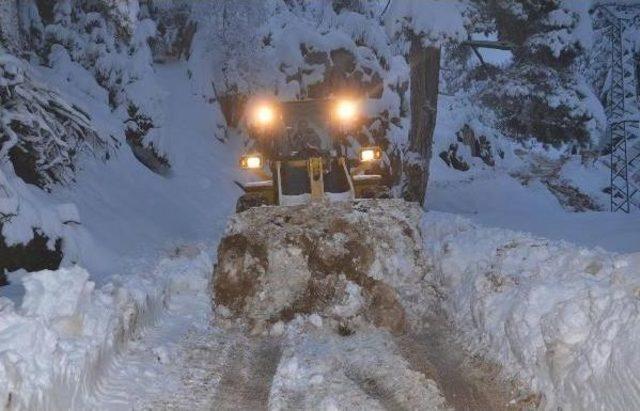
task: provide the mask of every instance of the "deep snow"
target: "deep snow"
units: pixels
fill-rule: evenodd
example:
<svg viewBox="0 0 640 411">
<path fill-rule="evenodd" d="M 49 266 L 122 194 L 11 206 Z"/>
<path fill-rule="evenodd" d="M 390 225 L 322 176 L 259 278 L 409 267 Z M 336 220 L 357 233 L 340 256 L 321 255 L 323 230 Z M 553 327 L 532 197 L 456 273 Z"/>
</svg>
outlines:
<svg viewBox="0 0 640 411">
<path fill-rule="evenodd" d="M 528 186 L 524 186 L 517 180 L 506 174 L 502 175 L 492 172 L 474 174 L 473 176 L 459 175 L 459 180 L 449 181 L 437 181 L 437 174 L 427 190 L 427 209 L 457 214 L 488 227 L 499 227 L 526 232 L 556 240 L 565 240 L 582 246 L 597 247 L 616 252 L 633 252 L 640 251 L 640 211 L 631 214 L 613 213 L 608 211 L 575 213 L 564 210 L 548 189 L 538 182 L 534 182 Z"/>
<path fill-rule="evenodd" d="M 147 102 L 158 126 L 151 137 L 172 164 L 170 176 L 158 176 L 140 164 L 124 144 L 105 162 L 83 158 L 76 181 L 67 188 L 56 187 L 51 196 L 17 181 L 10 183 L 35 211 L 24 215 L 46 226 L 47 232 L 63 234 L 67 242 L 66 268 L 51 272 L 10 274 L 12 286 L 0 288 L 0 318 L 0 404 L 16 408 L 123 408 L 139 395 L 139 407 L 156 403 L 192 407 L 214 399 L 208 390 L 220 383 L 222 367 L 198 370 L 198 355 L 188 361 L 190 353 L 234 359 L 233 348 L 243 341 L 241 336 L 210 326 L 206 290 L 215 246 L 225 227 L 239 190 L 233 183 L 239 138 L 222 144 L 217 138 L 222 120 L 216 104 L 210 102 L 210 70 L 215 50 L 206 50 L 186 63 L 159 65 L 132 92 L 140 102 Z M 463 344 L 505 367 L 504 376 L 516 375 L 545 396 L 545 407 L 638 409 L 638 357 L 633 350 L 640 335 L 638 296 L 638 254 L 623 256 L 604 251 L 633 252 L 640 250 L 640 219 L 637 212 L 627 215 L 604 212 L 570 213 L 536 177 L 526 186 L 512 176 L 527 164 L 513 154 L 516 147 L 503 136 L 489 136 L 507 155 L 494 169 L 474 158 L 471 172 L 450 170 L 437 156 L 466 121 L 486 133 L 473 108 L 446 110 L 456 103 L 441 97 L 426 214 L 422 228 L 434 281 L 447 298 L 442 305 L 464 335 Z M 398 377 L 403 389 L 412 386 L 417 398 L 443 405 L 433 382 L 416 376 L 393 350 L 388 336 L 375 330 L 367 341 L 342 339 L 322 333 L 322 318 L 310 316 L 273 331 L 287 338 L 268 397 L 274 406 L 296 404 L 301 392 L 312 392 L 301 405 L 344 408 L 360 401 L 376 405 L 358 384 Z M 51 68 L 34 68 L 39 81 L 58 88 L 68 100 L 87 110 L 102 133 L 121 132 L 118 115 L 108 109 L 106 93 L 87 72 L 73 65 L 61 54 L 54 54 Z M 576 157 L 565 165 L 560 174 L 603 201 L 608 170 L 600 163 L 584 168 Z M 200 398 L 185 398 L 183 374 L 185 366 L 194 366 L 194 380 L 218 377 L 203 384 Z M 352 284 L 344 304 L 336 308 L 346 315 L 358 305 L 359 292 Z M 579 244 L 557 243 L 522 233 L 476 226 L 459 215 L 485 225 L 513 229 Z M 29 224 L 18 224 L 7 236 L 16 241 L 31 235 Z M 405 76 L 406 63 L 396 57 L 391 60 L 394 75 Z M 437 19 L 447 30 L 462 23 Z M 356 370 L 349 376 L 341 372 L 345 362 Z M 393 2 L 397 7 L 415 7 L 418 2 Z M 395 129 L 393 141 L 404 141 L 404 133 Z M 52 211 L 40 212 L 38 205 L 53 203 Z M 210 41 L 202 31 L 194 42 Z M 355 30 L 346 18 L 338 24 Z M 385 98 L 383 102 L 397 109 L 396 102 Z M 62 220 L 78 220 L 79 224 L 64 225 Z M 336 390 L 333 396 L 327 393 L 328 386 Z M 199 241 L 204 245 L 182 247 Z M 281 42 L 289 42 L 285 30 Z M 74 87 L 64 87 L 72 78 Z M 196 335 L 182 340 L 190 332 Z"/>
<path fill-rule="evenodd" d="M 93 409 L 95 398 L 101 394 L 105 378 L 111 370 L 122 368 L 118 365 L 119 355 L 131 349 L 132 342 L 161 319 L 168 307 L 186 293 L 190 301 L 207 288 L 208 276 L 212 269 L 212 256 L 201 249 L 192 247 L 182 249 L 172 256 L 167 256 L 148 272 L 140 271 L 136 275 L 118 276 L 98 289 L 89 279 L 89 274 L 80 267 L 27 274 L 23 276 L 26 292 L 21 305 L 16 308 L 8 299 L 0 299 L 0 381 L 0 395 L 4 409 Z M 192 307 L 191 314 L 206 313 L 202 306 Z M 191 318 L 183 318 L 177 324 L 191 324 Z M 134 381 L 138 373 L 129 375 Z M 146 365 L 152 367 L 153 361 Z"/>
<path fill-rule="evenodd" d="M 19 272 L 11 276 L 14 287 L 2 288 L 17 304 L 1 298 L 0 378 L 7 381 L 1 394 L 16 408 L 59 407 L 119 409 L 139 394 L 141 407 L 161 397 L 166 404 L 195 405 L 180 394 L 184 386 L 180 363 L 190 351 L 184 345 L 210 344 L 208 356 L 238 344 L 239 338 L 220 330 L 208 331 L 206 280 L 211 272 L 212 251 L 230 216 L 238 189 L 233 185 L 236 147 L 214 139 L 220 119 L 215 107 L 189 87 L 186 64 L 156 66 L 159 82 L 165 89 L 162 141 L 171 148 L 172 175 L 162 178 L 139 165 L 125 146 L 107 163 L 84 160 L 77 181 L 69 188 L 55 190 L 52 197 L 81 221 L 77 236 L 77 261 L 90 272 L 78 267 L 28 275 Z M 444 305 L 465 337 L 463 344 L 504 366 L 505 377 L 515 374 L 545 395 L 546 406 L 562 405 L 627 409 L 639 405 L 633 386 L 638 379 L 633 348 L 638 337 L 637 256 L 619 256 L 600 250 L 582 249 L 504 230 L 479 228 L 457 216 L 429 211 L 422 227 L 436 282 L 448 297 Z M 492 169 L 480 166 L 467 173 L 451 170 L 434 157 L 427 209 L 453 211 L 485 224 L 506 227 L 616 251 L 637 251 L 638 238 L 637 214 L 568 213 L 542 184 L 534 181 L 526 187 L 508 173 L 522 164 L 508 157 L 505 166 Z M 302 388 L 316 392 L 304 404 L 330 407 L 360 394 L 342 380 L 346 377 L 335 367 L 354 347 L 326 336 L 311 338 L 303 323 L 292 328 L 290 345 L 283 352 L 269 397 L 274 404 L 290 404 Z M 435 145 L 452 135 L 458 124 L 440 122 Z M 93 108 L 94 118 L 112 121 L 81 94 L 75 98 Z M 205 253 L 186 251 L 178 246 L 203 240 Z M 387 337 L 375 335 L 367 352 L 379 352 Z M 438 403 L 440 396 L 427 385 L 419 385 L 424 395 Z M 327 396 L 326 384 L 341 387 L 344 396 Z M 318 350 L 331 353 L 331 363 L 318 363 Z M 390 351 L 384 359 L 391 366 L 401 365 Z M 350 290 L 355 297 L 341 308 L 348 311 L 357 301 L 357 290 Z M 27 294 L 20 300 L 20 279 L 26 279 Z M 185 343 L 180 336 L 190 330 L 197 336 Z M 565 170 L 574 179 L 584 169 Z M 149 378 L 164 381 L 165 385 L 147 384 Z M 216 400 L 203 394 L 199 401 Z M 393 373 L 409 373 L 401 367 Z"/>
<path fill-rule="evenodd" d="M 504 366 L 506 375 L 516 375 L 542 396 L 544 409 L 597 409 L 620 410 L 637 409 L 640 405 L 637 342 L 640 337 L 640 253 L 625 255 L 612 254 L 600 249 L 580 248 L 565 242 L 556 242 L 526 234 L 501 229 L 480 227 L 457 215 L 435 212 L 427 212 L 422 223 L 423 235 L 428 256 L 433 265 L 433 276 L 445 297 L 444 306 L 451 316 L 454 327 L 464 333 L 466 345 L 480 354 Z"/>
<path fill-rule="evenodd" d="M 145 259 L 163 249 L 167 249 L 185 242 L 213 241 L 223 230 L 229 215 L 233 213 L 236 199 L 241 190 L 232 182 L 236 176 L 236 150 L 233 144 L 225 144 L 215 138 L 220 115 L 217 106 L 208 102 L 203 96 L 192 89 L 185 62 L 156 66 L 157 81 L 163 88 L 162 115 L 157 133 L 163 142 L 171 164 L 171 176 L 164 177 L 151 172 L 137 161 L 127 146 L 122 146 L 107 163 L 97 162 L 92 158 L 84 159 L 75 185 L 55 191 L 54 198 L 77 205 L 82 224 L 91 235 L 91 242 L 96 248 L 81 254 L 77 262 L 97 277 L 124 270 L 131 264 L 130 260 L 140 257 Z"/>
<path fill-rule="evenodd" d="M 501 229 L 479 227 L 459 216 L 428 211 L 421 224 L 427 267 L 422 273 L 410 269 L 393 274 L 396 281 L 414 286 L 398 288 L 413 325 L 418 327 L 437 296 L 463 346 L 502 366 L 505 380 L 515 376 L 540 395 L 543 408 L 636 409 L 640 403 L 635 387 L 639 379 L 635 342 L 640 336 L 640 307 L 638 301 L 640 254 L 618 255 L 599 249 L 587 249 Z M 0 314 L 3 320 L 0 332 L 0 376 L 8 382 L 0 393 L 17 409 L 46 408 L 109 409 L 157 407 L 202 408 L 234 398 L 234 380 L 238 376 L 249 375 L 243 390 L 255 385 L 249 382 L 271 348 L 248 341 L 246 334 L 210 322 L 208 280 L 214 267 L 211 245 L 181 247 L 169 253 L 153 269 L 119 277 L 96 289 L 84 270 L 77 268 L 25 275 L 26 295 L 17 309 L 5 299 Z M 275 374 L 256 384 L 274 409 L 290 406 L 330 408 L 363 402 L 375 407 L 428 401 L 433 407 L 445 407 L 434 382 L 416 373 L 399 354 L 390 334 L 375 328 L 360 328 L 353 337 L 340 337 L 323 317 L 315 314 L 299 316 L 288 324 L 276 323 L 263 338 L 274 338 L 277 350 L 267 364 Z M 360 305 L 358 288 L 352 287 L 339 309 L 346 315 Z"/>
<path fill-rule="evenodd" d="M 56 187 L 51 195 L 59 210 L 81 224 L 61 225 L 70 242 L 64 268 L 56 271 L 28 274 L 21 270 L 8 276 L 12 285 L 0 288 L 0 381 L 0 403 L 15 409 L 50 408 L 85 408 L 100 379 L 113 365 L 117 353 L 125 348 L 131 339 L 160 316 L 175 284 L 181 282 L 180 265 L 166 259 L 167 254 L 173 254 L 182 244 L 204 242 L 205 257 L 189 258 L 189 269 L 182 269 L 185 275 L 205 279 L 187 281 L 188 286 L 205 290 L 216 241 L 234 208 L 239 189 L 233 184 L 237 151 L 232 144 L 224 144 L 215 138 L 220 118 L 217 108 L 190 86 L 186 64 L 178 63 L 156 67 L 158 82 L 163 86 L 161 138 L 171 151 L 172 174 L 166 178 L 152 173 L 135 159 L 127 146 L 123 146 L 105 163 L 88 156 L 81 160 L 76 181 L 65 188 Z M 66 97 L 89 112 L 97 126 L 108 132 L 117 120 L 105 106 L 95 83 L 87 79 L 86 88 L 68 88 Z M 17 181 L 22 196 L 36 205 L 52 201 L 45 193 Z M 67 72 L 41 68 L 40 80 L 54 83 L 66 78 Z M 205 264 L 205 269 L 198 269 L 198 264 Z"/>
</svg>

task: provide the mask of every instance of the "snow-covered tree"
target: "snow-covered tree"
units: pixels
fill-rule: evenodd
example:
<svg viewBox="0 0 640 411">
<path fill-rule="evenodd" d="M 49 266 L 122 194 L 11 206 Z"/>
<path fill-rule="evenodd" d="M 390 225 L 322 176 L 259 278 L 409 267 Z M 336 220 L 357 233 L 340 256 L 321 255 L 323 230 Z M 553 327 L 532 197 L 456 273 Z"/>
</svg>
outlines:
<svg viewBox="0 0 640 411">
<path fill-rule="evenodd" d="M 470 71 L 462 65 L 466 72 L 460 73 L 464 83 L 463 87 L 486 106 L 494 109 L 498 116 L 497 127 L 507 136 L 521 141 L 533 138 L 543 143 L 559 147 L 564 144 L 581 147 L 587 147 L 597 142 L 603 129 L 600 113 L 594 106 L 594 97 L 580 70 L 585 57 L 585 24 L 590 25 L 589 17 L 582 6 L 559 0 L 495 0 L 475 2 L 479 14 L 471 20 L 470 32 L 481 34 L 495 33 L 498 40 L 513 45 L 513 61 L 508 66 L 499 68 L 480 65 Z M 469 57 L 462 52 L 457 52 L 459 56 Z"/>
<path fill-rule="evenodd" d="M 350 143 L 354 149 L 363 144 L 378 144 L 386 151 L 384 173 L 396 195 L 405 195 L 412 190 L 404 177 L 417 155 L 420 159 L 421 186 L 425 187 L 437 99 L 438 69 L 439 63 L 436 58 L 441 43 L 451 38 L 463 38 L 465 13 L 470 3 L 433 0 L 427 3 L 418 1 L 363 1 L 355 0 L 310 2 L 294 0 L 276 0 L 265 2 L 214 2 L 206 19 L 202 19 L 198 35 L 208 30 L 211 34 L 208 43 L 218 46 L 210 49 L 219 57 L 212 57 L 214 90 L 230 125 L 236 126 L 239 109 L 247 95 L 268 92 L 283 100 L 326 98 L 348 90 L 363 96 L 367 101 L 366 125 L 356 134 Z M 429 125 L 424 126 L 410 123 L 411 43 L 429 49 L 436 71 L 430 76 L 436 86 L 431 88 L 432 107 Z M 422 188 L 407 197 L 421 202 L 424 192 Z M 417 96 L 413 111 L 422 112 L 418 107 L 423 96 Z M 198 14 L 204 13 L 199 5 Z"/>
<path fill-rule="evenodd" d="M 121 115 L 127 123 L 126 141 L 131 147 L 136 157 L 153 171 L 162 172 L 168 164 L 154 129 L 136 121 L 153 124 L 161 118 L 158 93 L 160 88 L 154 83 L 153 58 L 149 44 L 156 34 L 156 24 L 150 18 L 141 18 L 140 5 L 138 0 L 121 1 L 117 0 L 58 0 L 54 2 L 29 1 L 20 2 L 23 34 L 33 53 L 43 64 L 51 66 L 56 64 L 53 54 L 67 53 L 71 61 L 84 67 L 108 93 L 110 106 Z M 138 116 L 129 116 L 132 106 Z"/>
<path fill-rule="evenodd" d="M 53 1 L 7 0 L 0 7 L 0 259 L 0 274 L 6 269 L 14 270 L 21 267 L 31 269 L 56 268 L 67 248 L 61 240 L 72 230 L 64 225 L 64 214 L 56 205 L 46 203 L 33 194 L 33 189 L 51 191 L 59 184 L 67 184 L 75 178 L 78 159 L 82 153 L 98 160 L 106 160 L 124 138 L 125 130 L 136 130 L 135 119 L 127 119 L 129 106 L 137 105 L 146 111 L 146 119 L 154 115 L 153 93 L 139 93 L 152 84 L 151 54 L 146 41 L 156 32 L 153 22 L 138 19 L 138 1 L 66 0 Z M 115 118 L 130 120 L 121 130 L 122 136 L 111 135 L 96 125 L 85 107 L 78 107 L 62 87 L 56 88 L 42 81 L 39 70 L 32 67 L 38 64 L 46 65 L 51 72 L 65 72 L 67 80 L 93 96 L 98 103 L 110 104 Z M 127 133 L 126 141 L 143 147 L 151 145 L 150 135 L 138 135 L 135 141 Z"/>
</svg>

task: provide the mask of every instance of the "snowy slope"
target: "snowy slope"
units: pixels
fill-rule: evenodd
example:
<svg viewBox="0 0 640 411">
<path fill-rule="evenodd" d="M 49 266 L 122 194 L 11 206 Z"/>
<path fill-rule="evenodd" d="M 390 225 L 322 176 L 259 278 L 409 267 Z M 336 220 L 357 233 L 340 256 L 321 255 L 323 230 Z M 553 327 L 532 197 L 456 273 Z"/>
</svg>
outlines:
<svg viewBox="0 0 640 411">
<path fill-rule="evenodd" d="M 624 252 L 640 251 L 640 212 L 634 210 L 631 214 L 609 213 L 609 195 L 601 191 L 609 185 L 609 170 L 603 162 L 604 158 L 596 158 L 584 162 L 581 156 L 568 154 L 566 149 L 559 150 L 546 148 L 534 143 L 524 145 L 512 141 L 497 130 L 487 125 L 492 123 L 492 113 L 479 107 L 470 106 L 466 96 L 440 96 L 439 106 L 428 190 L 425 201 L 427 209 L 459 214 L 485 225 L 529 232 L 553 239 L 570 241 L 583 246 L 600 247 L 611 251 Z M 574 212 L 566 209 L 545 185 L 544 181 L 575 186 L 591 198 L 603 211 Z M 485 135 L 490 142 L 495 166 L 488 166 L 480 158 L 472 157 L 470 148 L 457 140 L 456 134 L 467 123 L 474 129 L 476 136 Z M 460 171 L 448 166 L 438 155 L 453 143 L 458 144 L 458 154 L 471 166 L 468 171 Z M 502 159 L 497 153 L 503 152 Z"/>
<path fill-rule="evenodd" d="M 220 117 L 217 105 L 212 104 L 196 93 L 187 75 L 187 66 L 183 63 L 157 67 L 157 81 L 164 85 L 161 124 L 155 132 L 171 154 L 172 174 L 166 177 L 153 173 L 136 160 L 127 145 L 122 145 L 112 153 L 108 161 L 98 161 L 91 155 L 82 156 L 78 163 L 78 172 L 74 182 L 64 186 L 55 186 L 50 195 L 17 179 L 13 183 L 20 191 L 21 198 L 29 200 L 35 209 L 42 213 L 48 210 L 49 204 L 60 204 L 53 212 L 65 213 L 55 219 L 42 217 L 42 225 L 50 235 L 63 235 L 65 239 L 65 259 L 63 265 L 77 263 L 90 270 L 93 280 L 123 270 L 131 259 L 147 258 L 159 250 L 186 241 L 212 240 L 223 228 L 228 215 L 232 212 L 239 189 L 233 184 L 236 152 L 232 144 L 225 144 L 215 138 Z M 61 84 L 71 75 L 78 80 L 65 91 L 65 98 L 83 108 L 91 115 L 94 125 L 104 134 L 118 135 L 122 126 L 118 116 L 107 108 L 103 91 L 86 72 L 71 63 L 67 62 L 53 69 L 39 68 L 39 79 L 52 85 Z M 5 235 L 12 234 L 17 228 L 30 226 L 26 223 L 7 227 Z M 69 225 L 54 224 L 57 220 L 66 218 L 80 224 Z M 8 237 L 15 241 L 22 237 L 19 231 Z"/>
<path fill-rule="evenodd" d="M 236 160 L 233 146 L 224 144 L 213 137 L 219 116 L 215 107 L 193 92 L 184 63 L 157 67 L 159 82 L 165 86 L 164 127 L 158 131 L 170 149 L 173 173 L 167 177 L 159 176 L 137 162 L 127 147 L 123 147 L 107 162 L 97 162 L 89 156 L 80 163 L 81 171 L 72 185 L 54 190 L 51 196 L 55 202 L 72 205 L 77 214 L 74 218 L 81 222 L 72 262 L 80 266 L 32 274 L 18 272 L 11 275 L 12 285 L 2 288 L 3 295 L 10 295 L 15 303 L 0 297 L 0 315 L 2 326 L 0 333 L 0 379 L 5 381 L 0 397 L 7 400 L 8 407 L 16 409 L 86 407 L 87 393 L 94 390 L 102 374 L 108 370 L 117 353 L 125 347 L 130 339 L 155 320 L 172 295 L 185 286 L 204 291 L 211 271 L 211 252 L 231 213 L 239 190 L 233 183 Z M 183 244 L 201 242 L 207 251 L 194 260 L 193 253 L 182 263 L 166 259 L 158 264 L 158 259 Z M 74 98 L 107 127 L 114 123 L 109 112 L 100 112 L 103 106 L 94 103 L 82 92 Z M 26 187 L 43 202 L 51 200 L 33 188 Z M 19 349 L 26 343 L 30 348 L 29 352 Z M 182 275 L 191 278 L 182 284 Z M 23 282 L 26 290 L 23 298 L 21 289 Z"/>
<path fill-rule="evenodd" d="M 111 263 L 126 264 L 121 258 L 142 256 L 187 241 L 213 240 L 223 229 L 228 215 L 234 211 L 235 202 L 240 190 L 233 183 L 236 161 L 233 146 L 222 143 L 214 137 L 219 114 L 216 105 L 210 104 L 193 92 L 187 74 L 187 65 L 182 62 L 165 66 L 157 66 L 158 82 L 165 87 L 162 127 L 158 129 L 172 165 L 172 174 L 167 177 L 156 175 L 137 162 L 127 147 L 123 147 L 105 164 L 88 159 L 82 166 L 83 170 L 72 187 L 56 191 L 55 197 L 77 204 L 82 223 L 93 236 L 97 245 L 106 248 L 109 256 L 102 256 L 96 251 L 84 256 L 80 263 L 96 274 L 112 268 L 103 259 L 112 259 Z"/>
</svg>

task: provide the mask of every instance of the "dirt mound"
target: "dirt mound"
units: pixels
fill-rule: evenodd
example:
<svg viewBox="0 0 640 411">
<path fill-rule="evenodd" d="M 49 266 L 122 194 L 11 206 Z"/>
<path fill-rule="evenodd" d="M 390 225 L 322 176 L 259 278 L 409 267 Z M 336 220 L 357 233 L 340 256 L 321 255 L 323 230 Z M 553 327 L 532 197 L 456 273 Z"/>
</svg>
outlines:
<svg viewBox="0 0 640 411">
<path fill-rule="evenodd" d="M 371 324 L 398 333 L 404 332 L 407 322 L 405 310 L 399 297 L 399 289 L 410 289 L 424 270 L 421 249 L 422 244 L 418 228 L 421 211 L 417 205 L 398 200 L 363 200 L 329 205 L 314 204 L 292 207 L 261 207 L 233 216 L 218 250 L 218 261 L 212 281 L 214 298 L 218 313 L 247 321 L 250 327 L 258 332 L 273 324 L 289 321 L 299 314 L 318 314 L 346 335 L 362 324 Z"/>
</svg>

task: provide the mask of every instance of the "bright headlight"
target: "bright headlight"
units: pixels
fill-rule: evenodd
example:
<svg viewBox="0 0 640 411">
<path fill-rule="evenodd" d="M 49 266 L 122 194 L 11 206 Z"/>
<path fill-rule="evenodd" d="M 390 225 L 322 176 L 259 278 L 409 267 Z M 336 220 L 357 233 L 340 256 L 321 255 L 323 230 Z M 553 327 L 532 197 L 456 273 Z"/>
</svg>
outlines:
<svg viewBox="0 0 640 411">
<path fill-rule="evenodd" d="M 261 105 L 256 108 L 254 114 L 254 120 L 257 125 L 263 126 L 267 126 L 272 124 L 275 118 L 275 112 L 274 108 L 268 105 Z"/>
<path fill-rule="evenodd" d="M 351 122 L 357 118 L 358 114 L 358 107 L 356 102 L 351 100 L 339 100 L 335 108 L 335 114 L 338 120 L 346 123 Z"/>
<path fill-rule="evenodd" d="M 240 164 L 241 168 L 246 169 L 254 169 L 261 168 L 262 166 L 262 158 L 261 156 L 256 154 L 257 155 L 246 155 L 241 157 Z"/>
<path fill-rule="evenodd" d="M 360 160 L 363 162 L 369 162 L 373 161 L 378 160 L 381 158 L 381 151 L 379 147 L 365 147 L 360 150 Z"/>
</svg>

